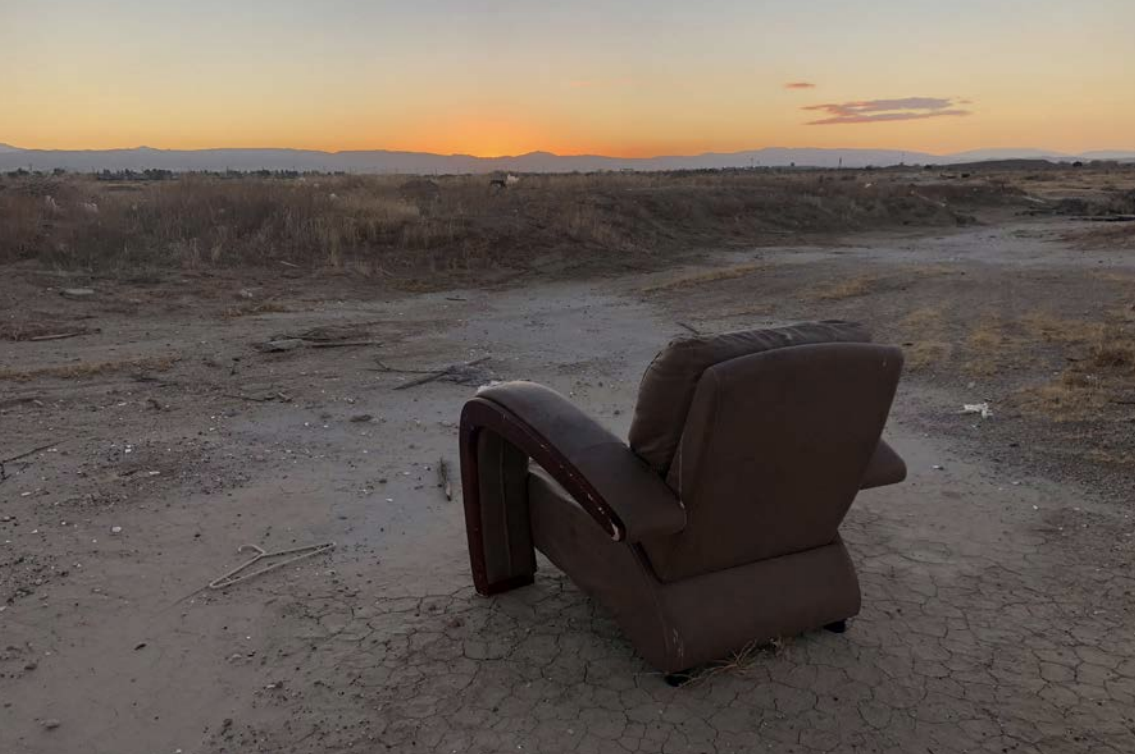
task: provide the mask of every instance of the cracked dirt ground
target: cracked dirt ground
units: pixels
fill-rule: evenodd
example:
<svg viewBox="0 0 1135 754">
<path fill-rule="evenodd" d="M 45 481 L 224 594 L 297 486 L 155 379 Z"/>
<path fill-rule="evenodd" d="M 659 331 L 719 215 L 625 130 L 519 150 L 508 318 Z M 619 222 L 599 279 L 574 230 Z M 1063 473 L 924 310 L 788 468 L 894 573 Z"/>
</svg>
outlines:
<svg viewBox="0 0 1135 754">
<path fill-rule="evenodd" d="M 0 615 L 0 752 L 668 752 L 1135 752 L 1135 575 L 1131 566 L 1135 525 L 1126 506 L 1071 483 L 1029 476 L 940 436 L 928 436 L 919 417 L 958 408 L 912 378 L 903 384 L 887 435 L 912 469 L 906 484 L 860 494 L 843 528 L 864 588 L 864 609 L 843 636 L 820 632 L 783 640 L 681 689 L 671 688 L 637 658 L 609 619 L 544 560 L 534 585 L 490 600 L 476 597 L 469 582 L 460 501 L 446 502 L 433 481 L 438 457 L 456 461 L 455 420 L 472 387 L 440 382 L 396 392 L 397 375 L 364 371 L 375 354 L 350 350 L 249 357 L 248 341 L 287 325 L 383 319 L 383 362 L 421 366 L 490 354 L 495 376 L 540 380 L 573 397 L 609 426 L 625 433 L 640 371 L 666 339 L 681 332 L 672 310 L 635 293 L 657 278 L 640 276 L 603 283 L 560 282 L 504 291 L 474 291 L 321 305 L 306 311 L 250 318 L 222 327 L 202 320 L 181 324 L 180 342 L 201 345 L 167 376 L 183 381 L 200 358 L 243 358 L 245 383 L 287 388 L 293 403 L 236 402 L 196 377 L 184 389 L 111 382 L 74 389 L 38 408 L 21 405 L 0 417 L 5 427 L 46 442 L 77 421 L 74 443 L 42 454 L 2 485 L 6 568 L 30 579 Z M 335 539 L 336 551 L 215 594 L 193 591 L 240 561 L 235 549 L 248 541 L 275 549 Z M 107 318 L 104 343 L 166 342 L 170 323 Z M 151 479 L 108 478 L 123 444 L 151 456 L 141 467 L 164 470 Z M 167 404 L 162 422 L 136 408 L 153 394 Z M 116 496 L 108 493 L 127 483 L 144 486 Z"/>
</svg>

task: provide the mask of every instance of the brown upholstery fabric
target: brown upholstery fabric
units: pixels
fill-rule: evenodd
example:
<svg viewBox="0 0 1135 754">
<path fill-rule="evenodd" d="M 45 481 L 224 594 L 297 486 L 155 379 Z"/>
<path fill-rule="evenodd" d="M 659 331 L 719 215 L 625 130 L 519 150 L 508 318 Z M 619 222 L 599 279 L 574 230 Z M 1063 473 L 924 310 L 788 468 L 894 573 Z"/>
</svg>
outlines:
<svg viewBox="0 0 1135 754">
<path fill-rule="evenodd" d="M 668 480 L 686 506 L 687 526 L 676 535 L 642 540 L 657 576 L 668 582 L 822 546 L 835 540 L 837 529 L 856 494 L 879 443 L 901 371 L 902 353 L 898 348 L 859 343 L 830 343 L 777 349 L 730 360 L 707 369 L 700 380 Z"/>
<path fill-rule="evenodd" d="M 842 542 L 838 539 L 824 547 L 720 571 L 670 584 L 659 582 L 639 548 L 611 541 L 559 485 L 538 467 L 528 477 L 533 539 L 538 549 L 556 566 L 570 575 L 575 584 L 602 604 L 610 613 L 642 657 L 661 672 L 682 671 L 723 657 L 750 644 L 793 635 L 857 615 L 860 608 L 860 591 L 855 571 Z"/>
<path fill-rule="evenodd" d="M 576 493 L 582 505 L 597 509 L 604 519 L 610 519 L 615 529 L 610 534 L 619 540 L 638 541 L 644 536 L 674 533 L 685 526 L 685 514 L 673 491 L 620 439 L 558 392 L 536 383 L 516 381 L 505 383 L 480 391 L 475 401 L 490 401 L 509 411 L 549 448 L 549 458 L 541 461 L 554 476 L 559 472 L 579 481 Z M 536 447 L 529 450 L 535 456 Z"/>
<path fill-rule="evenodd" d="M 898 483 L 906 479 L 907 469 L 904 461 L 884 440 L 880 441 L 860 483 L 860 489 L 866 489 Z"/>
<path fill-rule="evenodd" d="M 664 667 L 670 654 L 664 620 L 657 610 L 657 580 L 644 565 L 636 547 L 612 541 L 596 524 L 546 472 L 535 466 L 527 477 L 533 540 L 537 548 L 572 579 L 580 589 L 599 600 L 611 613 L 626 635 L 648 662 L 657 667 Z"/>
<path fill-rule="evenodd" d="M 643 376 L 629 434 L 630 448 L 661 475 L 666 476 L 677 449 L 698 382 L 705 370 L 716 364 L 746 355 L 789 346 L 833 342 L 871 342 L 871 336 L 867 328 L 855 323 L 834 320 L 801 324 L 778 328 L 742 331 L 710 336 L 683 338 L 672 341 L 650 364 Z"/>
<path fill-rule="evenodd" d="M 536 568 L 531 539 L 527 500 L 526 473 L 528 458 L 525 454 L 499 437 L 489 432 L 483 432 L 477 440 L 480 463 L 481 529 L 485 535 L 486 571 L 492 582 L 501 582 L 531 576 Z"/>
<path fill-rule="evenodd" d="M 866 330 L 848 323 L 818 323 L 796 327 L 681 341 L 662 353 L 645 375 L 630 439 L 654 468 L 563 396 L 532 383 L 510 383 L 487 390 L 465 404 L 461 421 L 461 462 L 470 562 L 479 594 L 490 595 L 531 583 L 537 549 L 609 610 L 638 652 L 657 669 L 671 673 L 721 658 L 751 642 L 792 635 L 851 617 L 860 610 L 860 586 L 837 529 L 859 489 L 901 481 L 907 471 L 901 458 L 880 438 L 903 366 L 901 349 L 870 344 Z"/>
</svg>

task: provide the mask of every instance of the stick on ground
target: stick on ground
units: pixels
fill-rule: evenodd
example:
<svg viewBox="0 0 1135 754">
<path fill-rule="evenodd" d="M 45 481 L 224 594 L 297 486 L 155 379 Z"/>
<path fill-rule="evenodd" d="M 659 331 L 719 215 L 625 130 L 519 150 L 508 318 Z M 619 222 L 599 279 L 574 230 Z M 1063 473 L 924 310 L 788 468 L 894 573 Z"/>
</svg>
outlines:
<svg viewBox="0 0 1135 754">
<path fill-rule="evenodd" d="M 63 439 L 41 446 L 17 455 L 0 460 L 0 464 L 9 463 L 27 457 L 36 453 L 53 447 L 67 440 Z"/>
<path fill-rule="evenodd" d="M 350 347 L 377 346 L 384 344 L 380 341 L 361 341 L 339 342 L 334 341 L 328 342 L 310 341 L 306 341 L 306 347 L 313 348 L 333 348 Z"/>
<path fill-rule="evenodd" d="M 85 334 L 82 330 L 77 332 L 74 332 L 44 335 L 33 337 L 26 339 L 30 342 L 34 342 L 57 340 L 69 338 Z"/>
<path fill-rule="evenodd" d="M 449 476 L 448 462 L 444 458 L 440 458 L 437 465 L 438 479 L 438 487 L 443 488 L 445 496 L 447 501 L 452 501 L 452 485 Z"/>
<path fill-rule="evenodd" d="M 65 439 L 53 442 L 7 458 L 0 459 L 0 482 L 5 481 L 8 477 L 5 464 L 25 458 L 41 451 L 49 449 L 67 440 Z"/>
<path fill-rule="evenodd" d="M 434 381 L 452 373 L 459 369 L 474 366 L 489 360 L 491 356 L 486 356 L 475 360 L 463 363 L 456 364 L 452 364 L 439 371 L 433 372 L 423 377 L 395 386 L 393 390 L 401 390 L 414 387 Z"/>
</svg>

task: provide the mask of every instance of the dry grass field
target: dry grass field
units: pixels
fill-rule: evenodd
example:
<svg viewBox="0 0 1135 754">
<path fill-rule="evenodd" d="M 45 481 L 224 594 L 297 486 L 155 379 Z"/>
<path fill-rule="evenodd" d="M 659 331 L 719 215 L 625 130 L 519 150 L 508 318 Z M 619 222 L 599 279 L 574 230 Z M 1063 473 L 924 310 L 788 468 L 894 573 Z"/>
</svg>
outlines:
<svg viewBox="0 0 1135 754">
<path fill-rule="evenodd" d="M 187 176 L 178 180 L 147 182 L 101 182 L 85 177 L 0 177 L 0 262 L 34 259 L 53 268 L 141 276 L 158 269 L 200 269 L 282 265 L 368 277 L 467 274 L 502 267 L 529 269 L 550 255 L 562 255 L 565 265 L 639 265 L 666 252 L 777 242 L 815 234 L 908 226 L 947 227 L 972 222 L 973 211 L 1020 203 L 1020 191 L 999 180 L 926 182 L 922 174 L 878 171 L 532 175 L 505 190 L 491 189 L 487 177 L 324 176 L 290 179 Z"/>
</svg>

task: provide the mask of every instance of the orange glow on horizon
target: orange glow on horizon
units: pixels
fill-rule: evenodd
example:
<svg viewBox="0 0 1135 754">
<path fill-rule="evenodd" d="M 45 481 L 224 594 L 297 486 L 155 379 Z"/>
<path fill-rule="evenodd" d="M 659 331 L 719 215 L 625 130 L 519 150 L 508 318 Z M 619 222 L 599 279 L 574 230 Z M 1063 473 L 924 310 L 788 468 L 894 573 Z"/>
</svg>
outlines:
<svg viewBox="0 0 1135 754">
<path fill-rule="evenodd" d="M 754 150 L 766 147 L 890 149 L 945 154 L 979 148 L 1034 148 L 1064 152 L 1135 148 L 1135 96 L 1129 80 L 1135 57 L 1128 32 L 1135 23 L 1132 0 L 1032 0 L 1026 14 L 1017 0 L 953 5 L 882 0 L 862 4 L 827 1 L 823 24 L 810 3 L 588 4 L 587 10 L 562 4 L 514 3 L 319 3 L 273 0 L 267 14 L 259 3 L 227 3 L 223 20 L 200 2 L 109 3 L 54 0 L 6 4 L 0 12 L 0 59 L 9 75 L 0 77 L 0 142 L 31 149 L 108 149 L 147 146 L 159 149 L 267 148 L 416 151 L 494 157 L 542 151 L 563 155 L 595 154 L 627 158 Z"/>
</svg>

